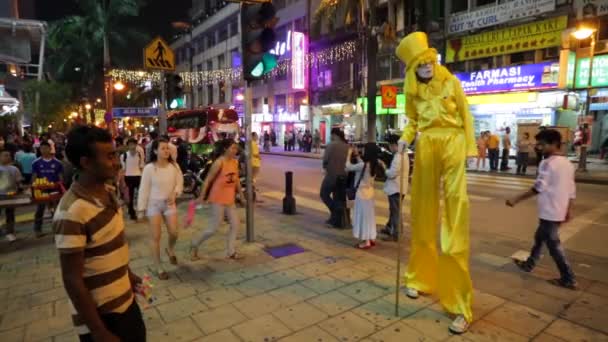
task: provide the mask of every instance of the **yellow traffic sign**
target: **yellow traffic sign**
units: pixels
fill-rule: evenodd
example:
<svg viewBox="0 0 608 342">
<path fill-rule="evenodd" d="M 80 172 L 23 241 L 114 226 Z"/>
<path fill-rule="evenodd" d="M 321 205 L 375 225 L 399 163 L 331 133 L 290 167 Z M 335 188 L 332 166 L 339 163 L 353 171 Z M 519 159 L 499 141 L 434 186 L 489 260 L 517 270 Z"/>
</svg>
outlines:
<svg viewBox="0 0 608 342">
<path fill-rule="evenodd" d="M 144 67 L 147 69 L 168 70 L 171 71 L 175 70 L 175 58 L 173 50 L 169 46 L 161 37 L 155 37 L 144 49 Z"/>
</svg>

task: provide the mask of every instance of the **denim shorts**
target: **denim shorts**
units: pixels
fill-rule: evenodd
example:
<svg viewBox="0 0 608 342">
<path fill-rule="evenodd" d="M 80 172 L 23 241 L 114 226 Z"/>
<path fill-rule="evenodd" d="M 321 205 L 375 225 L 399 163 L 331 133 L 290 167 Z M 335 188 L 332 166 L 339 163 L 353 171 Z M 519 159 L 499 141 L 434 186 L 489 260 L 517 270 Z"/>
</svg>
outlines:
<svg viewBox="0 0 608 342">
<path fill-rule="evenodd" d="M 176 204 L 169 205 L 166 200 L 161 200 L 149 199 L 146 214 L 148 217 L 152 217 L 160 215 L 166 216 L 171 215 L 177 213 Z"/>
</svg>

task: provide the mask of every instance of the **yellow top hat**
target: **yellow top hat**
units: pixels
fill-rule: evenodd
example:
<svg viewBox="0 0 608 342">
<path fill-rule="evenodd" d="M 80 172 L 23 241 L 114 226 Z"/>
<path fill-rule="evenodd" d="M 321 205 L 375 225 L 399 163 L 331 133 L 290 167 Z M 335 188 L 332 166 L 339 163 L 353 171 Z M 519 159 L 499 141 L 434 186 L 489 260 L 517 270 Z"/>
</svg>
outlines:
<svg viewBox="0 0 608 342">
<path fill-rule="evenodd" d="M 431 55 L 429 52 L 435 49 L 429 49 L 427 34 L 423 32 L 413 32 L 402 39 L 397 48 L 396 49 L 396 54 L 399 59 L 406 64 L 408 69 L 418 63 L 421 56 Z M 432 56 L 436 59 L 436 51 Z"/>
</svg>

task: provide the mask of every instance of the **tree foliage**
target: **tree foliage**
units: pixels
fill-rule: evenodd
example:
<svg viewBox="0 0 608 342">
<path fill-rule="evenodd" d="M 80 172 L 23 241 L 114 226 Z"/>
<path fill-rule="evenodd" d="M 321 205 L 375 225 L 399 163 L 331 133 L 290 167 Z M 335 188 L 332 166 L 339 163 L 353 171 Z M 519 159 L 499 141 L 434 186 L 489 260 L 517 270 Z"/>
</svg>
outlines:
<svg viewBox="0 0 608 342">
<path fill-rule="evenodd" d="M 131 24 L 133 18 L 139 16 L 140 0 L 79 0 L 78 5 L 82 14 L 67 17 L 50 24 L 48 39 L 48 44 L 50 52 L 48 63 L 56 79 L 74 84 L 75 95 L 87 96 L 94 86 L 102 86 L 104 58 L 104 48 L 108 51 L 108 63 L 124 67 L 129 65 L 134 55 L 141 54 L 141 47 L 148 41 L 148 36 Z M 142 59 L 137 57 L 138 63 Z"/>
<path fill-rule="evenodd" d="M 71 111 L 71 88 L 69 84 L 54 82 L 31 80 L 26 82 L 24 89 L 24 107 L 27 112 L 32 113 L 32 124 L 41 127 L 46 127 L 52 123 L 62 122 L 64 117 Z M 36 93 L 39 93 L 39 102 L 38 109 L 36 112 Z"/>
</svg>

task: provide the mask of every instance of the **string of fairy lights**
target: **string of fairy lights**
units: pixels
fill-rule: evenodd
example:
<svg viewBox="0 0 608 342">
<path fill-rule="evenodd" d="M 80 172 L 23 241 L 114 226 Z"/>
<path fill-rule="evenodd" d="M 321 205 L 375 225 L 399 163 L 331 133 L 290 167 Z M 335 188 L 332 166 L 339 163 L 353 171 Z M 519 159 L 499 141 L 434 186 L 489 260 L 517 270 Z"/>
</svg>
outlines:
<svg viewBox="0 0 608 342">
<path fill-rule="evenodd" d="M 222 82 L 236 83 L 242 79 L 242 67 L 211 70 L 184 72 L 179 73 L 186 87 L 201 87 Z M 357 41 L 349 41 L 317 51 L 307 53 L 305 60 L 306 67 L 331 65 L 352 59 L 355 55 L 357 48 Z M 128 70 L 124 69 L 114 69 L 110 71 L 110 75 L 113 81 L 119 81 L 139 85 L 149 82 L 153 85 L 160 85 L 162 78 L 162 73 L 158 71 Z M 291 69 L 291 59 L 282 59 L 278 64 L 266 77 L 271 78 L 286 74 Z"/>
</svg>

